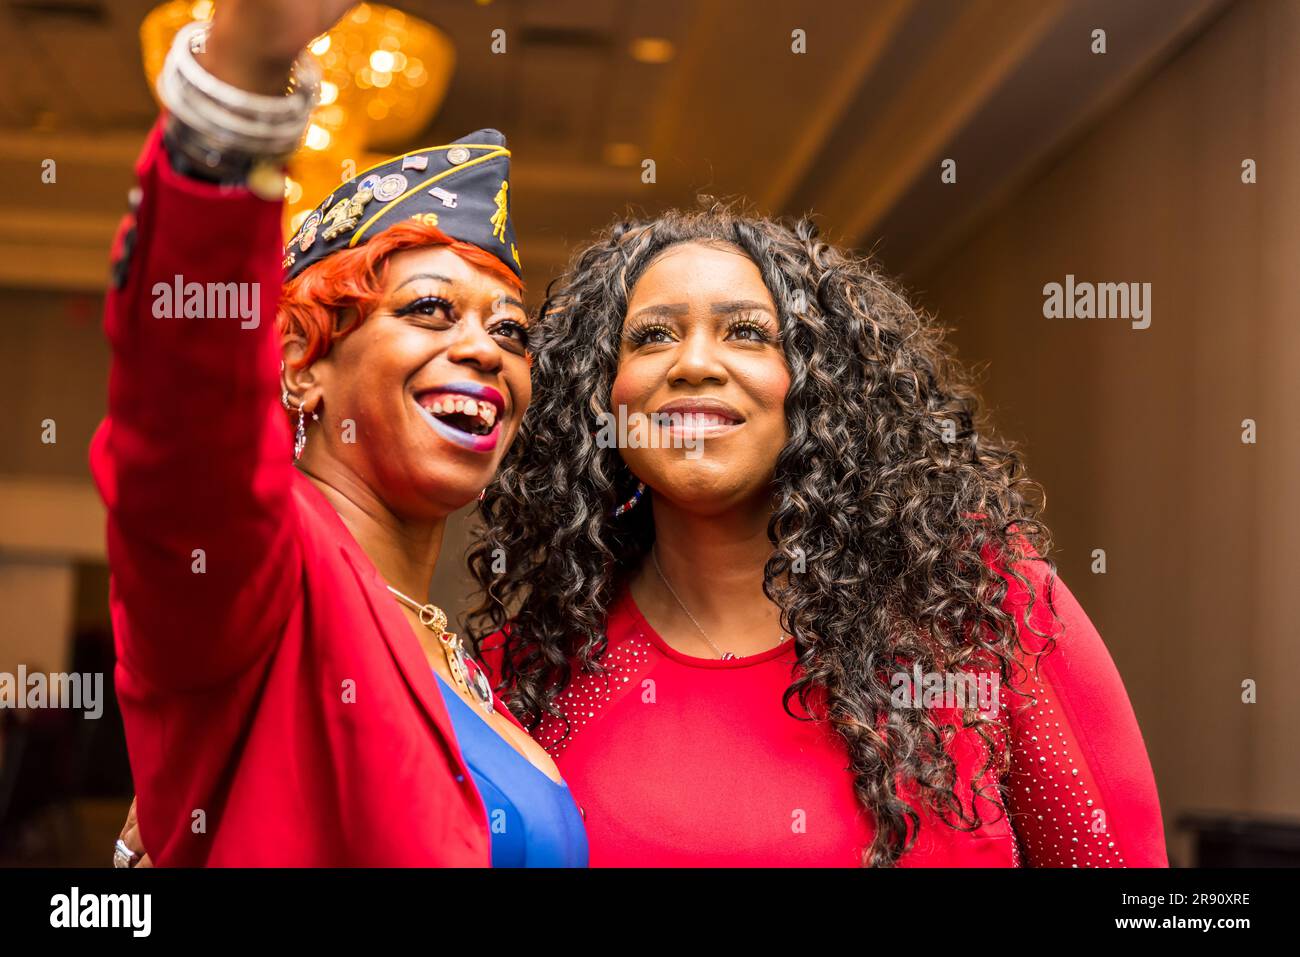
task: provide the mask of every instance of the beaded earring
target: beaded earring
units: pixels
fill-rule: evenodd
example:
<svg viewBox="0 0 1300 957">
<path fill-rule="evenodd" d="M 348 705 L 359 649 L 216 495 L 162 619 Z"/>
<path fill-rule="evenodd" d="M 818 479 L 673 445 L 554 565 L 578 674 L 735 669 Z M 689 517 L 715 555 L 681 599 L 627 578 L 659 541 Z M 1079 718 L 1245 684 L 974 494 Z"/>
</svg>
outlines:
<svg viewBox="0 0 1300 957">
<path fill-rule="evenodd" d="M 626 512 L 635 507 L 641 499 L 645 491 L 646 487 L 645 482 L 638 482 L 636 489 L 631 497 L 625 502 L 614 509 L 611 516 L 616 519 Z"/>
</svg>

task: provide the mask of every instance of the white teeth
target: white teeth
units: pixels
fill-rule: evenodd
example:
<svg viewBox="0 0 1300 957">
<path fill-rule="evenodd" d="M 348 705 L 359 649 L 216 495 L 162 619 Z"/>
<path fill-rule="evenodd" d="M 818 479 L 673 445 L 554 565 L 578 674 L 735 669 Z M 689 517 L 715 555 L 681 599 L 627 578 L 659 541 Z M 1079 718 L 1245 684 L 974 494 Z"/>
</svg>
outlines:
<svg viewBox="0 0 1300 957">
<path fill-rule="evenodd" d="M 458 413 L 477 419 L 490 430 L 496 421 L 497 413 L 495 405 L 487 401 L 449 394 L 443 397 L 435 399 L 425 405 L 426 410 L 436 416 Z"/>
<path fill-rule="evenodd" d="M 681 413 L 681 427 L 688 429 L 700 429 L 731 424 L 732 420 L 719 414 L 709 413 L 688 413 Z"/>
</svg>

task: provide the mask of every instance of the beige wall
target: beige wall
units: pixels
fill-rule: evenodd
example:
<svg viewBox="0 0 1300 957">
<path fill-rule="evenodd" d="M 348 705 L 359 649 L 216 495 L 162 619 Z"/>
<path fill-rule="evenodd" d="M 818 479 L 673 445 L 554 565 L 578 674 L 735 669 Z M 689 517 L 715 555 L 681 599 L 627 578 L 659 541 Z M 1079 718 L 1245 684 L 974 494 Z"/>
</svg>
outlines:
<svg viewBox="0 0 1300 957">
<path fill-rule="evenodd" d="M 73 624 L 105 628 L 108 623 L 107 594 L 102 572 L 104 535 L 102 511 L 88 476 L 87 453 L 90 438 L 104 411 L 107 391 L 108 347 L 101 330 L 102 296 L 4 289 L 0 294 L 0 491 L 0 608 L 0 671 L 13 672 L 19 664 L 39 670 L 65 670 L 71 666 Z M 98 583 L 99 600 L 78 608 L 81 581 Z M 52 421 L 54 442 L 46 442 L 46 421 Z"/>
<path fill-rule="evenodd" d="M 1294 399 L 1300 360 L 1300 123 L 1300 3 L 1253 2 L 1237 5 L 974 230 L 965 243 L 911 285 L 949 327 L 964 359 L 987 364 L 985 395 L 1003 432 L 1023 443 L 1032 473 L 1047 489 L 1047 521 L 1056 534 L 1062 576 L 1098 626 L 1128 686 L 1158 778 L 1173 854 L 1186 858 L 1171 824 L 1191 807 L 1300 815 L 1300 699 L 1294 693 L 1300 658 L 1294 598 L 1300 588 L 1300 429 Z M 1137 331 L 1121 320 L 1043 319 L 1043 286 L 1069 274 L 1079 281 L 1152 282 L 1152 326 Z M 1241 163 L 1248 157 L 1258 162 L 1258 185 L 1241 183 Z M 1241 423 L 1248 417 L 1258 422 L 1258 444 L 1243 445 Z M 1258 681 L 1258 704 L 1242 704 L 1241 682 Z M 1091 573 L 1091 552 L 1106 549 L 1107 574 Z"/>
<path fill-rule="evenodd" d="M 33 475 L 88 479 L 87 451 L 90 438 L 106 407 L 109 348 L 101 329 L 103 296 L 7 289 L 0 291 L 0 401 L 4 402 L 0 423 L 0 475 Z M 56 443 L 42 443 L 42 420 L 56 421 Z M 108 251 L 104 251 L 105 284 L 107 280 Z"/>
</svg>

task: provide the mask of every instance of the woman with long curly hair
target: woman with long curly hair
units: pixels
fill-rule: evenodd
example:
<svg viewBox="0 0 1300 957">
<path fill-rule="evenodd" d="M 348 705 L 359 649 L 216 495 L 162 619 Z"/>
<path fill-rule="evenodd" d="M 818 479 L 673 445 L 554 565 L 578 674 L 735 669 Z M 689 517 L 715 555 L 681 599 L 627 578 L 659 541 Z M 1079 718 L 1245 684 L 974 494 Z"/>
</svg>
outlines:
<svg viewBox="0 0 1300 957">
<path fill-rule="evenodd" d="M 1167 866 L 1160 812 L 1150 763 L 1122 683 L 1095 628 L 1054 572 L 1038 487 L 1025 476 L 1020 455 L 977 420 L 977 394 L 936 327 L 872 263 L 825 244 L 808 220 L 789 226 L 717 206 L 616 225 L 579 251 L 541 309 L 531 405 L 517 441 L 480 505 L 483 529 L 469 557 L 482 594 L 470 622 L 513 710 L 555 759 L 584 810 L 592 865 Z"/>
</svg>

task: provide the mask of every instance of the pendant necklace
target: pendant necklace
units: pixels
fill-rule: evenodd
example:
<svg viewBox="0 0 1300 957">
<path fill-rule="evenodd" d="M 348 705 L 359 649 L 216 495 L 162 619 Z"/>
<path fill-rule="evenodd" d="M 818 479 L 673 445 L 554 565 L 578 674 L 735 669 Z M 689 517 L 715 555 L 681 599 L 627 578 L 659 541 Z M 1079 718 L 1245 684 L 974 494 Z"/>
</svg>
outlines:
<svg viewBox="0 0 1300 957">
<path fill-rule="evenodd" d="M 437 637 L 454 682 L 461 693 L 475 700 L 488 715 L 495 713 L 491 685 L 485 672 L 466 652 L 462 640 L 456 635 L 446 630 L 448 620 L 444 611 L 432 603 L 421 604 L 387 584 L 388 590 L 403 604 L 417 612 L 421 624 Z"/>
</svg>

